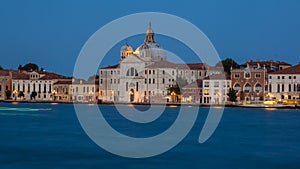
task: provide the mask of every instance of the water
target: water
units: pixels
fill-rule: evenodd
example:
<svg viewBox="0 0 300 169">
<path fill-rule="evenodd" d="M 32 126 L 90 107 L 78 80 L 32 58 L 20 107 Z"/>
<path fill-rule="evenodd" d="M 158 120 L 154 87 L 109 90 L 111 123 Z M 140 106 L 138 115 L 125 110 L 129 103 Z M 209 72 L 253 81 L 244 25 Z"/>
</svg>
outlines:
<svg viewBox="0 0 300 169">
<path fill-rule="evenodd" d="M 47 104 L 19 104 L 15 105 L 11 104 L 0 103 L 0 169 L 12 168 L 10 169 L 24 168 L 36 169 L 45 168 L 75 168 L 136 169 L 146 169 L 169 168 L 173 169 L 194 168 L 226 168 L 230 169 L 235 168 L 300 168 L 300 110 L 278 110 L 256 109 L 226 108 L 218 128 L 211 138 L 203 144 L 198 144 L 198 137 L 206 117 L 208 108 L 201 108 L 196 123 L 190 133 L 181 143 L 171 150 L 161 155 L 145 159 L 132 159 L 120 157 L 109 153 L 103 150 L 90 140 L 81 127 L 78 121 L 72 105 L 66 104 L 59 104 L 55 105 Z M 157 120 L 160 125 L 141 126 L 137 129 L 134 123 L 123 120 L 121 116 L 116 114 L 111 106 L 103 106 L 102 109 L 107 111 L 104 115 L 110 123 L 121 132 L 133 136 L 141 137 L 154 135 L 170 126 L 176 117 L 176 113 L 179 108 L 169 108 L 167 115 Z M 16 110 L 6 109 L 2 107 L 21 108 Z M 23 111 L 24 108 L 30 108 Z"/>
</svg>

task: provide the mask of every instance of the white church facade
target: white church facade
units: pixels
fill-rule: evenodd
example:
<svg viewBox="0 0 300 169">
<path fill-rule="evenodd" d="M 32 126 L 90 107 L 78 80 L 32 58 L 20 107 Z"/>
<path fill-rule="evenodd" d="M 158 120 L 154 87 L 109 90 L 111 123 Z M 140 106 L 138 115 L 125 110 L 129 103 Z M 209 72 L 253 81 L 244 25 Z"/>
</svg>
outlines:
<svg viewBox="0 0 300 169">
<path fill-rule="evenodd" d="M 167 102 L 169 99 L 168 88 L 176 84 L 178 78 L 183 79 L 190 83 L 194 82 L 198 79 L 202 79 L 207 75 L 215 73 L 216 69 L 212 70 L 212 72 L 208 72 L 209 66 L 203 63 L 187 64 L 178 64 L 167 61 L 166 53 L 154 39 L 154 32 L 149 24 L 144 43 L 138 47 L 135 51 L 127 44 L 120 48 L 120 60 L 119 64 L 102 68 L 99 71 L 99 100 L 106 102 L 122 102 L 126 103 L 133 102 L 160 103 Z"/>
</svg>

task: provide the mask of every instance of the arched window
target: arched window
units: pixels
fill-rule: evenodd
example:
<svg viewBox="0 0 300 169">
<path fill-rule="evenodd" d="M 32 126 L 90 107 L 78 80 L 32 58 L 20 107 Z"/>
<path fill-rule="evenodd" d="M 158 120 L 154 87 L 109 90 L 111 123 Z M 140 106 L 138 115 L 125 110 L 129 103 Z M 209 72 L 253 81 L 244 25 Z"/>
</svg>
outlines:
<svg viewBox="0 0 300 169">
<path fill-rule="evenodd" d="M 251 85 L 248 83 L 247 83 L 244 88 L 244 92 L 247 93 L 249 93 L 251 90 Z"/>
<path fill-rule="evenodd" d="M 131 68 L 127 70 L 126 75 L 127 76 L 138 76 L 138 74 L 137 70 L 132 67 Z"/>
<path fill-rule="evenodd" d="M 234 90 L 239 91 L 241 90 L 241 87 L 239 83 L 236 83 L 233 88 Z"/>
<path fill-rule="evenodd" d="M 260 83 L 258 83 L 255 85 L 255 89 L 254 89 L 256 93 L 258 93 L 262 91 L 262 87 Z"/>
</svg>

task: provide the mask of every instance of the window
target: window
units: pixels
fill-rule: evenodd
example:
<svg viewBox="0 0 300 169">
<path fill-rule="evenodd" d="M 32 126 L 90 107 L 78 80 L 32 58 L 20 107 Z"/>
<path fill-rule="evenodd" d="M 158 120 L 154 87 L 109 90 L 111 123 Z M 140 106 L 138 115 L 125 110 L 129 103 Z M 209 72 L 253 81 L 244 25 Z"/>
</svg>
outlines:
<svg viewBox="0 0 300 169">
<path fill-rule="evenodd" d="M 78 93 L 78 87 L 76 87 L 76 93 Z"/>
<path fill-rule="evenodd" d="M 214 87 L 219 87 L 219 82 L 214 82 Z"/>
<path fill-rule="evenodd" d="M 113 72 L 111 69 L 111 74 L 112 76 Z"/>
<path fill-rule="evenodd" d="M 272 76 L 269 76 L 269 79 L 272 79 Z"/>
<path fill-rule="evenodd" d="M 300 89 L 300 84 L 297 84 L 297 90 L 299 93 Z"/>
<path fill-rule="evenodd" d="M 294 79 L 296 79 L 296 76 L 294 76 Z"/>
<path fill-rule="evenodd" d="M 261 78 L 261 74 L 255 74 L 255 78 Z"/>
<path fill-rule="evenodd" d="M 100 79 L 100 84 L 103 84 L 103 79 Z"/>
<path fill-rule="evenodd" d="M 87 92 L 89 92 L 90 91 L 88 86 L 87 88 Z"/>
<path fill-rule="evenodd" d="M 207 89 L 204 90 L 204 95 L 209 95 L 209 90 Z"/>
<path fill-rule="evenodd" d="M 155 74 L 155 70 L 153 70 L 153 74 Z"/>
<path fill-rule="evenodd" d="M 85 93 L 85 87 L 83 87 L 83 93 Z"/>
<path fill-rule="evenodd" d="M 147 74 L 147 70 L 145 70 L 145 74 Z"/>
<path fill-rule="evenodd" d="M 155 84 L 155 79 L 153 77 L 153 84 Z"/>
<path fill-rule="evenodd" d="M 251 85 L 248 83 L 247 83 L 244 88 L 244 92 L 247 93 L 249 93 L 251 90 Z"/>
<path fill-rule="evenodd" d="M 280 90 L 280 84 L 278 84 L 277 87 L 277 91 L 279 94 Z"/>
<path fill-rule="evenodd" d="M 282 92 L 284 92 L 284 84 L 282 84 Z"/>
<path fill-rule="evenodd" d="M 137 70 L 132 67 L 131 68 L 127 70 L 126 75 L 127 76 L 138 76 Z"/>
<path fill-rule="evenodd" d="M 247 71 L 244 75 L 245 78 L 250 78 L 250 73 L 248 72 Z"/>
<path fill-rule="evenodd" d="M 150 85 L 151 83 L 151 79 L 150 77 L 148 82 L 149 82 Z"/>
<path fill-rule="evenodd" d="M 273 93 L 272 92 L 272 85 L 270 83 L 269 88 L 269 92 Z"/>
<path fill-rule="evenodd" d="M 204 82 L 204 87 L 209 87 L 209 82 L 207 81 Z"/>
<path fill-rule="evenodd" d="M 151 70 L 149 70 L 149 74 L 151 74 Z"/>
<path fill-rule="evenodd" d="M 234 90 L 239 91 L 241 90 L 241 87 L 239 83 L 236 83 L 233 88 Z"/>
<path fill-rule="evenodd" d="M 145 84 L 147 84 L 147 79 L 145 79 Z"/>
<path fill-rule="evenodd" d="M 38 88 L 39 86 L 39 88 L 38 92 L 41 93 L 41 84 L 39 84 Z M 19 87 L 19 86 L 18 85 L 18 87 Z"/>
<path fill-rule="evenodd" d="M 116 84 L 116 79 L 114 79 L 114 84 Z"/>
<path fill-rule="evenodd" d="M 292 76 L 289 76 L 289 79 L 292 79 Z"/>
<path fill-rule="evenodd" d="M 113 80 L 111 78 L 110 80 L 110 84 L 112 84 Z"/>
<path fill-rule="evenodd" d="M 165 79 L 163 77 L 162 79 L 162 83 L 164 84 L 165 83 Z"/>
<path fill-rule="evenodd" d="M 240 78 L 240 75 L 238 74 L 234 74 L 234 78 Z"/>
<path fill-rule="evenodd" d="M 163 69 L 162 74 L 165 74 L 165 71 Z"/>
<path fill-rule="evenodd" d="M 277 76 L 277 79 L 280 79 L 280 76 Z"/>
<path fill-rule="evenodd" d="M 139 89 L 138 82 L 136 82 L 136 91 L 140 90 Z"/>
<path fill-rule="evenodd" d="M 288 87 L 290 89 L 288 89 L 290 93 L 291 91 L 291 89 L 292 87 L 290 83 Z"/>
<path fill-rule="evenodd" d="M 174 71 L 172 71 L 172 75 L 174 76 Z"/>
<path fill-rule="evenodd" d="M 128 91 L 128 82 L 126 82 L 126 91 Z"/>
<path fill-rule="evenodd" d="M 255 86 L 255 92 L 258 93 L 262 91 L 262 87 L 260 83 L 257 83 Z"/>
<path fill-rule="evenodd" d="M 282 76 L 282 79 L 285 79 L 285 76 Z"/>
</svg>

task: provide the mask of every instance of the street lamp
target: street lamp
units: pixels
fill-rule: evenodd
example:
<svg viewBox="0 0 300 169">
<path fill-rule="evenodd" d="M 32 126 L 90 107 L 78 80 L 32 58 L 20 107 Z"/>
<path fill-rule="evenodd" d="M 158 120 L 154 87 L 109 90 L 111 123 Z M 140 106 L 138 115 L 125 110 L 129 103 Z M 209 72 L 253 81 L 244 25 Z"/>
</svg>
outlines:
<svg viewBox="0 0 300 169">
<path fill-rule="evenodd" d="M 13 91 L 13 93 L 16 101 L 16 99 L 18 91 L 16 90 Z"/>
<path fill-rule="evenodd" d="M 176 94 L 173 90 L 171 93 L 173 103 L 174 101 L 175 103 L 175 96 Z"/>
<path fill-rule="evenodd" d="M 52 91 L 53 99 L 55 102 L 55 96 L 57 93 L 57 91 L 55 90 Z"/>
</svg>

